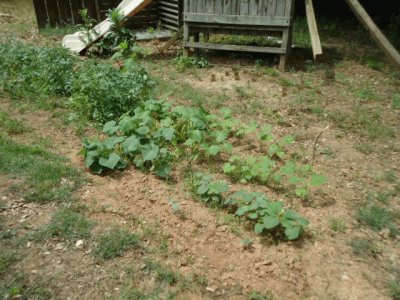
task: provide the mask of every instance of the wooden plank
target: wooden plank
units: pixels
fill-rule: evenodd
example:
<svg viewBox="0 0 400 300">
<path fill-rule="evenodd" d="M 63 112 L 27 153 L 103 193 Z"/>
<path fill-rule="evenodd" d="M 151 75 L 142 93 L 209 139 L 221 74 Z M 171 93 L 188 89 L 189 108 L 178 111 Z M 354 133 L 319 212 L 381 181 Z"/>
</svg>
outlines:
<svg viewBox="0 0 400 300">
<path fill-rule="evenodd" d="M 318 57 L 317 56 L 323 54 L 319 35 L 315 16 L 312 0 L 305 0 L 306 11 L 308 26 L 309 29 L 312 48 L 314 60 Z"/>
<path fill-rule="evenodd" d="M 257 16 L 258 14 L 259 3 L 262 1 L 259 0 L 249 0 L 249 11 L 248 15 L 253 16 Z"/>
<path fill-rule="evenodd" d="M 226 15 L 231 15 L 232 13 L 232 1 L 230 0 L 224 0 L 223 5 L 223 14 Z"/>
<path fill-rule="evenodd" d="M 60 24 L 62 25 L 71 24 L 72 22 L 72 13 L 69 1 L 67 0 L 57 0 L 58 6 L 59 15 L 60 19 Z"/>
<path fill-rule="evenodd" d="M 214 9 L 215 0 L 205 0 L 205 10 L 204 12 L 208 14 L 215 14 L 215 7 Z"/>
<path fill-rule="evenodd" d="M 274 17 L 275 16 L 281 17 L 285 16 L 286 6 L 286 2 L 289 2 L 286 0 L 277 0 L 276 3 L 276 8 Z"/>
<path fill-rule="evenodd" d="M 48 17 L 45 2 L 45 0 L 33 0 L 34 7 L 36 15 L 37 23 L 39 28 L 45 28 L 48 23 Z"/>
<path fill-rule="evenodd" d="M 216 0 L 215 9 L 215 14 L 223 14 L 223 12 L 224 0 Z"/>
<path fill-rule="evenodd" d="M 181 27 L 175 34 L 172 38 L 167 41 L 164 46 L 160 49 L 160 53 L 164 52 L 165 51 L 171 47 L 176 41 L 182 37 L 183 33 L 183 27 Z"/>
<path fill-rule="evenodd" d="M 231 15 L 238 15 L 240 14 L 239 1 L 241 0 L 231 0 L 232 3 L 231 8 Z"/>
<path fill-rule="evenodd" d="M 275 16 L 276 14 L 276 10 L 277 0 L 268 0 L 268 4 L 266 14 L 266 16 Z"/>
<path fill-rule="evenodd" d="M 82 23 L 82 19 L 80 15 L 80 10 L 83 9 L 83 5 L 82 1 L 78 0 L 69 0 L 72 12 L 73 20 L 74 20 L 74 24 L 80 24 Z"/>
<path fill-rule="evenodd" d="M 49 25 L 52 26 L 56 26 L 60 25 L 60 18 L 59 14 L 57 1 L 51 0 L 46 0 L 45 2 L 47 10 L 48 20 Z"/>
<path fill-rule="evenodd" d="M 240 0 L 239 7 L 239 15 L 248 16 L 249 14 L 249 0 Z"/>
<path fill-rule="evenodd" d="M 197 1 L 196 12 L 199 13 L 204 13 L 205 11 L 206 6 L 205 3 L 206 5 L 205 1 L 207 0 L 197 0 L 196 3 Z"/>
<path fill-rule="evenodd" d="M 372 37 L 382 50 L 389 59 L 400 69 L 400 54 L 393 46 L 374 22 L 365 10 L 357 0 L 345 0 L 350 7 L 353 12 L 364 27 L 368 30 Z"/>
<path fill-rule="evenodd" d="M 250 46 L 239 45 L 235 45 L 215 44 L 211 43 L 189 42 L 185 42 L 184 40 L 183 46 L 189 48 L 201 48 L 218 50 L 237 51 L 251 52 L 262 53 L 268 53 L 285 54 L 284 49 L 276 47 L 276 48 L 272 47 Z"/>
<path fill-rule="evenodd" d="M 226 16 L 200 14 L 186 13 L 184 17 L 185 22 L 213 23 L 218 24 L 224 24 L 247 25 L 277 26 L 282 27 L 289 26 L 290 22 L 290 18 L 284 17 L 262 17 L 240 16 L 236 15 Z"/>
</svg>

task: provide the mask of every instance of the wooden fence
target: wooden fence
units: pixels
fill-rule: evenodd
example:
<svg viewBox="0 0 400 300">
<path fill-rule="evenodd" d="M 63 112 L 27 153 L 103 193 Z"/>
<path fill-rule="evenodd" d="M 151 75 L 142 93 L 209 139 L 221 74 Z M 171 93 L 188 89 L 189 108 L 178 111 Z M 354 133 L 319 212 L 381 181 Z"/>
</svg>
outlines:
<svg viewBox="0 0 400 300">
<path fill-rule="evenodd" d="M 122 0 L 33 0 L 39 28 L 42 28 L 48 26 L 57 26 L 74 25 L 82 23 L 79 11 L 84 8 L 88 9 L 89 16 L 98 21 L 103 21 L 108 10 L 116 7 Z M 155 1 L 144 9 L 137 15 L 130 19 L 128 23 L 129 27 L 134 28 L 141 28 L 156 27 L 160 19 L 158 7 L 158 1 Z M 162 2 L 178 2 L 175 0 L 170 0 L 168 1 L 159 1 Z M 173 14 L 178 16 L 178 10 Z"/>
</svg>

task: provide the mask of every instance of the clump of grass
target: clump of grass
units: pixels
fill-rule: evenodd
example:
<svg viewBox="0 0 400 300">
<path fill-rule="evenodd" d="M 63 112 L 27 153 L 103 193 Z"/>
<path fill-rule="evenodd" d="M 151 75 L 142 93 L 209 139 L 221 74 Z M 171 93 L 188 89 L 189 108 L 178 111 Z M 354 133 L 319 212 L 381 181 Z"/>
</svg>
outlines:
<svg viewBox="0 0 400 300">
<path fill-rule="evenodd" d="M 29 131 L 28 127 L 22 122 L 18 120 L 11 117 L 10 116 L 7 112 L 3 111 L 0 110 L 0 128 L 2 128 L 7 134 L 12 135 L 22 134 L 23 133 Z"/>
<path fill-rule="evenodd" d="M 381 230 L 389 226 L 391 222 L 392 218 L 392 214 L 387 208 L 378 206 L 373 204 L 367 204 L 358 209 L 357 216 L 357 220 L 363 224 L 368 226 L 377 231 Z"/>
<path fill-rule="evenodd" d="M 51 238 L 55 237 L 73 240 L 82 239 L 89 239 L 91 236 L 91 231 L 94 226 L 94 222 L 89 220 L 83 215 L 75 211 L 68 207 L 65 207 L 56 212 L 53 216 L 49 225 L 40 233 L 43 238 Z"/>
<path fill-rule="evenodd" d="M 353 239 L 350 243 L 351 247 L 352 247 L 354 254 L 364 257 L 368 257 L 373 256 L 371 257 L 376 257 L 381 251 L 378 245 L 377 244 L 365 239 L 359 238 L 355 239 Z"/>
<path fill-rule="evenodd" d="M 270 291 L 263 293 L 257 291 L 253 291 L 249 293 L 246 298 L 248 300 L 273 300 L 274 298 L 273 294 Z"/>
<path fill-rule="evenodd" d="M 23 197 L 29 201 L 39 202 L 60 201 L 68 201 L 72 199 L 72 194 L 80 185 L 82 181 L 79 171 L 65 163 L 65 159 L 46 151 L 42 147 L 35 145 L 27 145 L 19 144 L 0 134 L 0 172 L 4 174 L 8 174 L 24 181 L 17 185 L 17 191 L 21 192 Z"/>
<path fill-rule="evenodd" d="M 396 270 L 395 274 L 395 278 L 389 282 L 389 286 L 390 296 L 391 296 L 393 300 L 400 300 L 400 270 Z"/>
<path fill-rule="evenodd" d="M 400 94 L 396 94 L 393 96 L 392 103 L 392 108 L 396 110 L 400 109 Z"/>
<path fill-rule="evenodd" d="M 20 257 L 17 252 L 5 250 L 0 248 L 0 274 L 7 272 L 7 271 L 12 264 L 20 260 Z"/>
<path fill-rule="evenodd" d="M 338 232 L 343 233 L 346 231 L 347 227 L 346 223 L 343 219 L 337 218 L 331 218 L 329 221 L 330 228 L 334 231 Z"/>
<path fill-rule="evenodd" d="M 97 239 L 97 245 L 94 254 L 97 258 L 104 260 L 112 259 L 124 255 L 124 253 L 130 249 L 140 247 L 140 242 L 139 238 L 136 234 L 132 233 L 125 229 L 119 228 L 114 228 L 100 235 Z"/>
<path fill-rule="evenodd" d="M 146 266 L 146 270 L 149 272 L 155 272 L 155 276 L 157 281 L 164 284 L 173 285 L 177 283 L 179 281 L 180 277 L 178 274 L 171 269 L 163 265 L 156 261 L 149 259 L 150 260 L 146 260 L 145 264 Z"/>
</svg>

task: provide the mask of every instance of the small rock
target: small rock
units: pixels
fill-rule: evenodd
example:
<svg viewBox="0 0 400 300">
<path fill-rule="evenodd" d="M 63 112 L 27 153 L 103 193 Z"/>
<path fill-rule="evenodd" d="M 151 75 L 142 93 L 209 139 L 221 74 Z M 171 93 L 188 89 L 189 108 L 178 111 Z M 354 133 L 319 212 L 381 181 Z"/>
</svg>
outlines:
<svg viewBox="0 0 400 300">
<path fill-rule="evenodd" d="M 61 251 L 64 250 L 64 244 L 62 243 L 57 243 L 54 249 L 57 251 Z"/>
<path fill-rule="evenodd" d="M 216 288 L 209 286 L 208 287 L 207 285 L 206 290 L 213 293 L 216 291 Z"/>
<path fill-rule="evenodd" d="M 84 241 L 82 240 L 78 240 L 75 245 L 76 248 L 79 249 L 83 247 L 84 243 Z"/>
<path fill-rule="evenodd" d="M 32 275 L 33 274 L 37 274 L 39 272 L 36 270 L 31 270 Z"/>
<path fill-rule="evenodd" d="M 350 279 L 350 278 L 346 272 L 345 272 L 341 275 L 341 279 L 344 281 L 346 281 Z"/>
<path fill-rule="evenodd" d="M 379 232 L 379 234 L 383 239 L 388 239 L 390 234 L 390 230 L 387 228 L 383 229 Z"/>
</svg>

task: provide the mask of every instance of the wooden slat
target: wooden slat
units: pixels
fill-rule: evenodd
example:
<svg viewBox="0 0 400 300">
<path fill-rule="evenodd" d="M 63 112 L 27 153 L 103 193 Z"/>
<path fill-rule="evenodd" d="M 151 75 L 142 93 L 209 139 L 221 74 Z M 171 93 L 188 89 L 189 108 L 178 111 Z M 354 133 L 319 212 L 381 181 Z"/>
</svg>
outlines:
<svg viewBox="0 0 400 300">
<path fill-rule="evenodd" d="M 193 48 L 202 48 L 218 50 L 239 51 L 250 52 L 265 53 L 269 53 L 284 54 L 286 49 L 270 47 L 252 46 L 233 45 L 219 44 L 206 43 L 190 42 L 183 42 L 184 47 Z"/>
<path fill-rule="evenodd" d="M 268 0 L 268 5 L 266 13 L 267 16 L 275 16 L 276 14 L 276 12 L 277 0 Z"/>
<path fill-rule="evenodd" d="M 34 8 L 35 10 L 38 27 L 41 28 L 45 27 L 48 23 L 48 19 L 46 7 L 44 0 L 33 0 Z"/>
<path fill-rule="evenodd" d="M 287 0 L 276 0 L 276 5 L 275 16 L 281 17 L 285 16 L 286 6 L 286 4 Z"/>
<path fill-rule="evenodd" d="M 69 0 L 57 0 L 58 3 L 59 19 L 60 17 L 59 21 L 60 25 L 70 24 L 74 23 L 72 21 L 72 13 L 70 5 Z"/>
<path fill-rule="evenodd" d="M 249 0 L 240 0 L 239 7 L 239 14 L 244 16 L 248 16 L 249 14 Z"/>
<path fill-rule="evenodd" d="M 322 49 L 319 35 L 315 16 L 312 0 L 305 0 L 306 10 L 307 19 L 311 42 L 313 53 L 314 61 L 317 57 L 317 56 L 322 54 Z"/>
<path fill-rule="evenodd" d="M 232 13 L 232 1 L 230 0 L 222 0 L 224 1 L 223 4 L 223 14 L 226 15 L 231 15 Z"/>
<path fill-rule="evenodd" d="M 45 4 L 46 4 L 48 18 L 48 22 L 50 26 L 56 26 L 60 25 L 60 18 L 58 10 L 58 6 L 57 1 L 51 0 L 46 0 Z"/>
<path fill-rule="evenodd" d="M 393 46 L 378 27 L 376 25 L 365 10 L 357 0 L 345 0 L 350 7 L 353 12 L 364 27 L 368 30 L 372 37 L 382 50 L 389 59 L 400 69 L 400 54 Z"/>
<path fill-rule="evenodd" d="M 212 15 L 200 14 L 186 13 L 184 17 L 185 22 L 211 23 L 219 24 L 252 25 L 274 26 L 278 26 L 282 27 L 289 26 L 290 22 L 290 18 L 283 17 L 277 18 L 279 17 L 259 17 L 243 16 L 239 16 L 235 15 L 229 16 L 223 15 L 225 16 Z"/>
<path fill-rule="evenodd" d="M 232 4 L 231 11 L 231 15 L 238 15 L 240 14 L 239 1 L 241 0 L 231 0 Z"/>
</svg>

